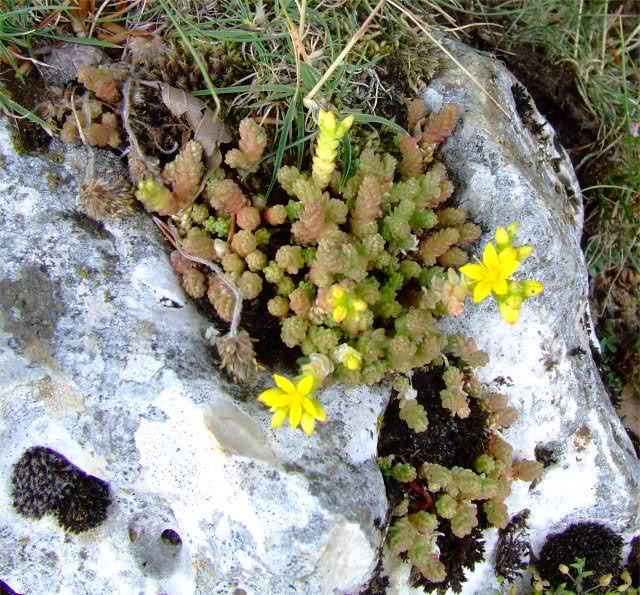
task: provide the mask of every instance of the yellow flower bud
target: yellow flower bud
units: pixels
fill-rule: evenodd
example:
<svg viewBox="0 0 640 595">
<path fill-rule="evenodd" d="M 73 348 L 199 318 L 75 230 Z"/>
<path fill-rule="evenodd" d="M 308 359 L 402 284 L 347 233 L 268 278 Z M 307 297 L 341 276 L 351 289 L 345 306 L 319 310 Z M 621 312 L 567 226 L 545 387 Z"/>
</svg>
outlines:
<svg viewBox="0 0 640 595">
<path fill-rule="evenodd" d="M 542 282 L 534 280 L 526 280 L 522 283 L 524 291 L 524 295 L 529 298 L 539 295 L 544 291 L 544 285 Z"/>
<path fill-rule="evenodd" d="M 509 234 L 506 228 L 501 226 L 496 229 L 496 236 L 495 234 L 497 248 L 500 250 L 510 245 L 511 242 Z"/>
<path fill-rule="evenodd" d="M 621 574 L 621 578 L 626 585 L 630 585 L 632 583 L 632 579 L 630 574 L 626 568 L 625 568 Z"/>
<path fill-rule="evenodd" d="M 335 350 L 333 356 L 336 361 L 343 364 L 348 369 L 353 371 L 360 369 L 362 362 L 362 355 L 357 350 L 345 343 L 343 343 Z"/>
<path fill-rule="evenodd" d="M 346 290 L 341 286 L 333 286 L 331 289 L 331 297 L 336 300 L 339 300 L 345 297 L 346 293 Z"/>
<path fill-rule="evenodd" d="M 346 367 L 350 370 L 356 370 L 360 368 L 361 364 L 361 358 L 357 356 L 353 355 L 349 355 L 346 360 Z"/>
<path fill-rule="evenodd" d="M 340 142 L 351 126 L 354 120 L 353 116 L 347 117 L 339 123 L 334 113 L 323 110 L 320 110 L 318 122 L 320 132 L 317 141 L 312 168 L 312 178 L 316 184 L 320 189 L 324 189 L 329 183 L 332 175 L 336 167 L 336 159 Z"/>
<path fill-rule="evenodd" d="M 515 308 L 510 306 L 507 302 L 508 301 L 504 301 L 499 304 L 499 308 L 504 320 L 508 323 L 512 325 L 517 323 L 520 317 L 520 307 Z"/>
<path fill-rule="evenodd" d="M 601 577 L 600 577 L 599 581 L 599 585 L 605 587 L 609 585 L 612 579 L 612 574 L 608 574 Z"/>
<path fill-rule="evenodd" d="M 559 566 L 559 570 L 562 574 L 566 575 L 569 574 L 570 570 L 569 567 L 563 564 L 562 564 L 560 565 Z"/>
<path fill-rule="evenodd" d="M 342 138 L 351 127 L 354 121 L 354 116 L 350 115 L 343 120 L 337 128 L 336 135 L 338 138 Z"/>
<path fill-rule="evenodd" d="M 507 227 L 507 230 L 511 239 L 511 241 L 515 240 L 516 237 L 519 231 L 519 225 L 516 221 Z"/>
<path fill-rule="evenodd" d="M 319 128 L 324 131 L 334 131 L 336 127 L 336 118 L 334 112 L 324 110 L 320 110 L 319 115 Z"/>
<path fill-rule="evenodd" d="M 524 245 L 516 247 L 517 255 L 519 262 L 523 262 L 534 252 L 534 247 L 530 245 Z"/>
<path fill-rule="evenodd" d="M 367 310 L 368 308 L 367 303 L 360 299 L 355 299 L 353 302 L 353 307 L 356 312 L 363 312 Z"/>
</svg>

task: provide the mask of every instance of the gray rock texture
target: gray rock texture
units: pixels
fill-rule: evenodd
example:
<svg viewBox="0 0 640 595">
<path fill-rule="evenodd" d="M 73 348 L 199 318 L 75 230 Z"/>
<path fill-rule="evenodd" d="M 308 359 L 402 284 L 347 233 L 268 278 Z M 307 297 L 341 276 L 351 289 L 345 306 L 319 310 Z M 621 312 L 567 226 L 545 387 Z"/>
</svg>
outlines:
<svg viewBox="0 0 640 595">
<path fill-rule="evenodd" d="M 98 224 L 77 211 L 77 177 L 83 172 L 87 156 L 80 150 L 69 150 L 62 164 L 55 145 L 48 158 L 17 158 L 5 127 L 0 131 L 0 153 L 4 162 L 0 176 L 0 263 L 0 478 L 0 577 L 18 592 L 31 595 L 165 593 L 176 595 L 225 593 L 329 593 L 355 590 L 374 568 L 382 536 L 377 527 L 388 511 L 384 487 L 376 462 L 376 420 L 386 404 L 389 391 L 334 388 L 323 393 L 329 419 L 311 439 L 289 429 L 271 431 L 269 412 L 253 398 L 270 379 L 249 390 L 222 380 L 204 334 L 209 322 L 188 301 L 169 263 L 167 245 L 148 215 L 141 213 L 116 223 Z M 56 450 L 86 472 L 109 482 L 115 500 L 106 523 L 79 535 L 66 534 L 50 516 L 37 521 L 17 515 L 11 505 L 10 470 L 26 448 L 39 444 Z M 118 163 L 107 153 L 98 153 L 98 171 L 118 170 Z M 166 528 L 176 532 L 181 544 L 162 538 Z"/>
<path fill-rule="evenodd" d="M 215 594 L 356 593 L 375 565 L 382 536 L 377 528 L 388 512 L 383 483 L 375 463 L 377 416 L 383 412 L 388 393 L 384 388 L 362 389 L 333 387 L 321 393 L 330 419 L 311 440 L 291 430 L 271 431 L 268 412 L 252 398 L 261 387 L 250 390 L 230 384 L 219 373 L 203 335 L 209 321 L 186 298 L 168 262 L 167 245 L 144 213 L 116 223 L 98 224 L 77 213 L 77 181 L 87 159 L 81 151 L 69 151 L 64 161 L 15 156 L 6 129 L 1 129 L 0 151 L 4 164 L 0 173 L 0 313 L 0 577 L 18 592 L 30 594 Z M 521 412 L 520 420 L 504 434 L 520 457 L 533 458 L 536 447 L 549 449 L 551 463 L 540 483 L 517 485 L 508 502 L 512 513 L 529 507 L 532 544 L 537 552 L 547 534 L 580 519 L 600 520 L 627 534 L 639 530 L 640 465 L 608 399 L 590 353 L 592 333 L 587 300 L 587 272 L 579 244 L 582 222 L 581 196 L 570 163 L 525 92 L 498 62 L 455 43 L 450 48 L 509 115 L 502 113 L 455 65 L 446 66 L 424 93 L 431 110 L 451 101 L 464 108 L 461 123 L 441 152 L 457 188 L 456 198 L 486 229 L 482 247 L 498 225 L 520 222 L 520 240 L 536 245 L 535 255 L 523 266 L 523 275 L 545 281 L 546 294 L 525 304 L 521 322 L 512 328 L 503 322 L 494 302 L 468 303 L 464 317 L 446 322 L 451 330 L 471 335 L 492 357 L 481 378 L 510 397 Z M 56 450 L 86 472 L 109 482 L 115 500 L 107 522 L 81 535 L 65 534 L 50 516 L 36 521 L 17 515 L 11 506 L 10 477 L 12 465 L 27 447 L 41 444 Z M 488 557 L 465 585 L 465 594 L 490 594 L 496 584 L 491 563 L 498 531 L 486 531 Z M 390 593 L 408 591 L 407 567 L 385 560 L 391 575 Z M 101 154 L 100 166 L 118 168 Z M 57 175 L 57 189 L 49 188 L 50 174 Z"/>
</svg>

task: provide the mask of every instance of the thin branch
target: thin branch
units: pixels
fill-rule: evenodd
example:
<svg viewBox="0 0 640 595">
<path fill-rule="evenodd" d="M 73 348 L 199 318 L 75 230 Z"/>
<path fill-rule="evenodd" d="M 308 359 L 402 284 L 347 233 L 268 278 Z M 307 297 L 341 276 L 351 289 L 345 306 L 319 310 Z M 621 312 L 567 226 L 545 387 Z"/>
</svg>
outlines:
<svg viewBox="0 0 640 595">
<path fill-rule="evenodd" d="M 234 306 L 228 334 L 229 337 L 236 337 L 238 333 L 242 309 L 242 298 L 238 289 L 226 276 L 223 271 L 218 265 L 211 261 L 195 256 L 189 254 L 182 249 L 177 233 L 174 227 L 171 223 L 166 223 L 156 216 L 154 216 L 153 221 L 160 229 L 167 239 L 178 252 L 185 258 L 194 262 L 204 265 L 214 272 L 232 293 L 234 297 Z"/>
</svg>

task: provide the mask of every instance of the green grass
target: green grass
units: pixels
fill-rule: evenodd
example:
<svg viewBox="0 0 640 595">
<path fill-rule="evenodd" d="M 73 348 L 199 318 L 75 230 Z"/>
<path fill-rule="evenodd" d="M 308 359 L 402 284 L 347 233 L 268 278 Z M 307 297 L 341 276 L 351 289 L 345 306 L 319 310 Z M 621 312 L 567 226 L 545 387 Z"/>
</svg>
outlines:
<svg viewBox="0 0 640 595">
<path fill-rule="evenodd" d="M 579 172 L 594 169 L 605 160 L 607 165 L 586 193 L 593 207 L 592 212 L 593 233 L 588 242 L 587 255 L 592 272 L 629 266 L 640 272 L 639 246 L 634 231 L 640 222 L 630 205 L 640 188 L 640 143 L 638 137 L 632 137 L 632 128 L 640 119 L 640 52 L 640 21 L 637 16 L 621 14 L 613 10 L 621 3 L 600 0 L 430 0 L 460 22 L 482 24 L 483 38 L 499 55 L 507 56 L 521 47 L 536 47 L 557 64 L 572 65 L 582 101 L 598 123 L 599 129 L 596 142 L 586 150 L 577 166 Z"/>
<path fill-rule="evenodd" d="M 240 0 L 223 0 L 211 2 L 196 13 L 188 14 L 179 10 L 175 0 L 158 0 L 166 16 L 164 28 L 168 34 L 176 31 L 206 76 L 206 67 L 199 56 L 220 47 L 228 58 L 235 56 L 249 67 L 250 74 L 229 86 L 208 87 L 194 92 L 198 96 L 229 96 L 228 109 L 267 118 L 275 124 L 274 172 L 278 170 L 286 152 L 294 150 L 296 162 L 300 164 L 315 125 L 308 111 L 304 110 L 302 100 L 314 89 L 377 4 L 364 0 L 354 0 L 335 7 L 317 6 L 317 2 L 302 3 L 291 0 L 276 0 L 272 2 L 247 2 Z M 352 112 L 361 124 L 370 124 L 372 130 L 382 127 L 395 133 L 404 131 L 399 123 L 373 113 L 376 103 L 388 93 L 375 70 L 382 61 L 410 39 L 411 33 L 407 23 L 390 9 L 378 14 L 365 34 L 353 47 L 314 97 L 320 105 L 333 105 L 344 114 Z M 356 101 L 353 89 L 357 86 L 362 91 Z M 302 36 L 304 53 L 297 50 Z M 275 174 L 269 186 L 269 192 L 275 183 Z"/>
</svg>

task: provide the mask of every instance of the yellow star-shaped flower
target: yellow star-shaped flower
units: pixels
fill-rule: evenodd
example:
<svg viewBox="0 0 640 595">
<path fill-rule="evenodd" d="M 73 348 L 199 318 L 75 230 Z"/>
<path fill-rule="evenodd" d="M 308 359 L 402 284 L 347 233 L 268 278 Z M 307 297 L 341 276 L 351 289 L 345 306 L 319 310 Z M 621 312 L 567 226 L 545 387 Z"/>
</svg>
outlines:
<svg viewBox="0 0 640 595">
<path fill-rule="evenodd" d="M 482 262 L 477 264 L 466 264 L 459 269 L 463 274 L 474 282 L 473 296 L 475 303 L 480 303 L 493 293 L 499 296 L 507 294 L 509 278 L 513 275 L 520 265 L 517 250 L 512 247 L 505 248 L 498 254 L 494 245 L 491 241 L 485 248 Z"/>
<path fill-rule="evenodd" d="M 320 403 L 314 396 L 316 381 L 313 375 L 309 374 L 302 375 L 296 384 L 283 376 L 274 373 L 273 377 L 277 386 L 266 390 L 259 395 L 258 400 L 270 407 L 273 413 L 272 422 L 272 428 L 280 428 L 288 417 L 292 428 L 296 428 L 300 425 L 304 432 L 309 436 L 313 434 L 316 421 L 324 422 L 326 418 L 325 410 Z"/>
<path fill-rule="evenodd" d="M 362 312 L 366 311 L 368 307 L 366 303 L 362 299 L 357 298 L 344 287 L 340 285 L 333 285 L 330 290 L 329 296 L 330 305 L 332 309 L 332 314 L 335 322 L 340 323 L 344 321 L 348 317 L 357 322 Z"/>
</svg>

